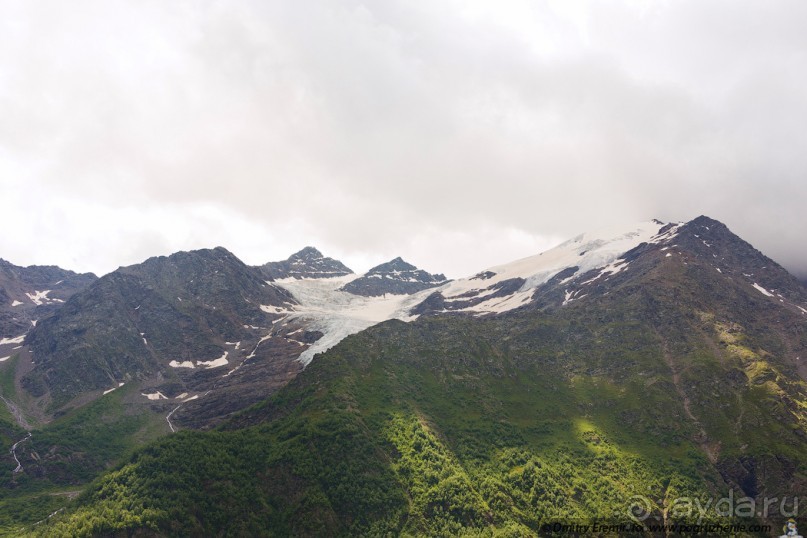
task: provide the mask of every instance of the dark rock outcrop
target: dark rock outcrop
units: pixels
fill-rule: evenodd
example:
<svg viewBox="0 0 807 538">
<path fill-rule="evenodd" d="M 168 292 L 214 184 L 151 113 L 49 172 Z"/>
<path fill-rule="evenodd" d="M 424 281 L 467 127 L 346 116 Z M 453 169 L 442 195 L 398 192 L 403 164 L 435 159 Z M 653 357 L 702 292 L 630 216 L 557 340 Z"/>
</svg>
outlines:
<svg viewBox="0 0 807 538">
<path fill-rule="evenodd" d="M 309 246 L 294 254 L 284 261 L 266 263 L 259 268 L 268 280 L 274 280 L 288 278 L 302 279 L 307 278 L 331 278 L 353 274 L 352 270 L 339 261 L 325 256 L 317 249 Z"/>
<path fill-rule="evenodd" d="M 179 378 L 188 389 L 203 381 L 211 371 L 204 363 L 221 358 L 227 352 L 232 360 L 237 353 L 226 342 L 243 342 L 245 350 L 263 336 L 261 328 L 270 327 L 281 311 L 296 303 L 287 291 L 265 282 L 259 270 L 246 265 L 221 247 L 152 258 L 141 264 L 121 268 L 103 277 L 84 291 L 73 296 L 52 316 L 39 323 L 25 340 L 35 358 L 35 367 L 22 380 L 22 384 L 34 397 L 50 393 L 55 409 L 80 394 L 159 374 L 170 380 Z M 186 367 L 175 367 L 171 363 L 193 365 Z"/>
<path fill-rule="evenodd" d="M 445 284 L 447 280 L 443 274 L 431 274 L 412 265 L 398 257 L 390 261 L 372 268 L 361 277 L 350 282 L 341 288 L 342 290 L 356 295 L 369 296 L 379 296 L 387 293 L 396 294 L 410 294 Z"/>
<path fill-rule="evenodd" d="M 32 322 L 43 319 L 51 315 L 67 300 L 76 293 L 83 290 L 98 279 L 92 273 L 80 274 L 54 266 L 37 266 L 21 267 L 0 259 L 0 337 L 14 337 L 24 334 L 32 328 Z"/>
</svg>

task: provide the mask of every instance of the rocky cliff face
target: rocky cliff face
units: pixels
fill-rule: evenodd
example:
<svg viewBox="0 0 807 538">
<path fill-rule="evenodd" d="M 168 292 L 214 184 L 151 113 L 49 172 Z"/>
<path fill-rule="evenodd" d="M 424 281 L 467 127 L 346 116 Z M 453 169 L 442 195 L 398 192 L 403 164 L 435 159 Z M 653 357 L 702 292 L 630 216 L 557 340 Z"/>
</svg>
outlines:
<svg viewBox="0 0 807 538">
<path fill-rule="evenodd" d="M 339 261 L 325 256 L 317 249 L 309 246 L 294 254 L 284 261 L 265 263 L 260 269 L 267 279 L 272 280 L 291 278 L 299 279 L 310 278 L 316 279 L 321 278 L 331 278 L 344 276 L 354 273 L 349 268 Z"/>
<path fill-rule="evenodd" d="M 223 248 L 176 253 L 168 257 L 152 258 L 141 264 L 119 269 L 103 277 L 86 290 L 73 296 L 52 316 L 40 322 L 25 341 L 33 356 L 34 366 L 22 379 L 22 386 L 36 397 L 48 397 L 54 410 L 83 394 L 117 387 L 122 383 L 154 380 L 158 389 L 160 379 L 175 388 L 178 394 L 200 388 L 212 377 L 219 377 L 242 361 L 250 345 L 255 346 L 285 309 L 296 302 L 286 291 L 265 282 L 258 270 L 247 266 Z"/>
<path fill-rule="evenodd" d="M 358 295 L 367 296 L 378 296 L 386 294 L 410 294 L 441 285 L 448 281 L 443 274 L 431 274 L 408 263 L 399 257 L 390 261 L 372 268 L 367 273 L 343 286 L 342 290 Z"/>
<path fill-rule="evenodd" d="M 74 294 L 84 289 L 98 278 L 92 274 L 79 274 L 53 266 L 38 266 L 20 267 L 0 259 L 0 338 L 14 338 L 26 333 L 32 328 L 33 323 L 50 315 L 62 304 Z"/>
</svg>

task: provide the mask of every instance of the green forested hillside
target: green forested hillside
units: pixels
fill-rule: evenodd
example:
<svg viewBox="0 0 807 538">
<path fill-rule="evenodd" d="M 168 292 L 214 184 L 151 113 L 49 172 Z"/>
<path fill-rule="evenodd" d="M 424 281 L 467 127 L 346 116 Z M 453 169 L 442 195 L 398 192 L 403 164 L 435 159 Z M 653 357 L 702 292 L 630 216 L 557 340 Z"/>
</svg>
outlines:
<svg viewBox="0 0 807 538">
<path fill-rule="evenodd" d="M 767 333 L 759 328 L 769 321 L 763 303 L 732 319 L 703 290 L 658 286 L 652 294 L 642 287 L 622 289 L 620 295 L 551 314 L 527 311 L 488 320 L 440 317 L 409 323 L 390 321 L 354 336 L 318 358 L 280 393 L 214 432 L 182 432 L 156 442 L 98 480 L 71 508 L 27 531 L 46 536 L 132 535 L 332 536 L 375 535 L 534 535 L 548 522 L 631 522 L 636 503 L 652 513 L 646 521 L 698 520 L 672 512 L 675 499 L 716 499 L 726 496 L 792 496 L 805 492 L 805 386 L 782 356 L 782 349 L 804 344 L 803 329 Z M 708 510 L 701 521 L 732 522 Z M 682 294 L 691 294 L 686 311 L 680 308 Z"/>
<path fill-rule="evenodd" d="M 122 387 L 67 416 L 32 430 L 31 437 L 18 445 L 16 455 L 23 464 L 25 472 L 13 473 L 16 463 L 9 451 L 12 444 L 25 438 L 27 432 L 14 423 L 4 421 L 0 414 L 0 447 L 3 451 L 3 469 L 0 473 L 0 535 L 17 536 L 21 529 L 62 509 L 95 478 L 115 465 L 134 451 L 134 447 L 144 444 L 164 433 L 166 427 L 163 418 L 142 408 L 129 406 L 125 403 L 130 388 Z M 0 374 L 0 382 L 6 395 L 10 394 L 10 385 L 3 382 L 4 376 Z"/>
</svg>

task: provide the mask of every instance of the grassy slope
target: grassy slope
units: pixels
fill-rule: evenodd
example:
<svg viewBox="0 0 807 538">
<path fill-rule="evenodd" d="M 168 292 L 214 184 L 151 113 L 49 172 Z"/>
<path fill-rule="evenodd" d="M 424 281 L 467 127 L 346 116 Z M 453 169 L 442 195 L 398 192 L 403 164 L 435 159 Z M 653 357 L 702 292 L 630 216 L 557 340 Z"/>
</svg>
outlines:
<svg viewBox="0 0 807 538">
<path fill-rule="evenodd" d="M 52 513 L 65 507 L 71 499 L 96 477 L 129 456 L 137 446 L 141 446 L 165 433 L 165 424 L 161 417 L 144 410 L 135 410 L 125 403 L 128 387 L 123 387 L 62 418 L 32 431 L 31 439 L 20 445 L 17 452 L 27 472 L 15 474 L 11 473 L 16 464 L 10 454 L 3 458 L 3 468 L 0 472 L 0 535 L 17 535 L 21 528 L 46 518 Z M 26 433 L 16 426 L 13 430 L 12 442 L 22 439 Z"/>
<path fill-rule="evenodd" d="M 0 454 L 6 454 L 14 443 L 25 435 L 24 431 L 16 422 L 12 414 L 4 404 L 0 400 Z M 13 398 L 15 394 L 13 376 L 14 371 L 18 358 L 16 355 L 0 364 L 0 394 L 6 398 Z"/>
</svg>

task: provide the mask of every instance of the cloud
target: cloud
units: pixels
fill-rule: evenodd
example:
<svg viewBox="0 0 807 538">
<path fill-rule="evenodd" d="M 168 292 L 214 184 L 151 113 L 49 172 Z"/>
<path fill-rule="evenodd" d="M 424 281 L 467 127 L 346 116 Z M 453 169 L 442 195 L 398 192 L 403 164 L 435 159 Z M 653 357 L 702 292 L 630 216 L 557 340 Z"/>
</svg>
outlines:
<svg viewBox="0 0 807 538">
<path fill-rule="evenodd" d="M 535 252 L 582 231 L 619 222 L 651 219 L 686 220 L 705 213 L 720 220 L 792 271 L 807 274 L 807 254 L 797 248 L 807 231 L 802 209 L 807 197 L 806 101 L 807 39 L 798 24 L 807 9 L 795 0 L 774 5 L 751 2 L 589 3 L 572 1 L 436 2 L 360 1 L 109 2 L 13 2 L 0 25 L 0 173 L 6 217 L 15 230 L 0 237 L 0 255 L 18 263 L 54 263 L 101 272 L 170 250 L 222 244 L 252 264 L 280 258 L 309 243 L 361 270 L 396 254 L 453 277 Z"/>
</svg>

